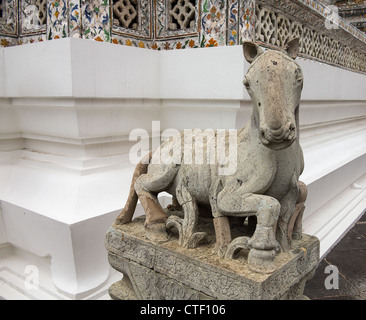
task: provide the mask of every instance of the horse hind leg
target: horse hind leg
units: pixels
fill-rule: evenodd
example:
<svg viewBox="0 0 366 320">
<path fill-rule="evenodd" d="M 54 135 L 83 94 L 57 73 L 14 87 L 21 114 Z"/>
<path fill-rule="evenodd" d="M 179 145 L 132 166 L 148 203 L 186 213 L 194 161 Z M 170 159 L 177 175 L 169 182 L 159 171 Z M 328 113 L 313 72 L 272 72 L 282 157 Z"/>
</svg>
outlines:
<svg viewBox="0 0 366 320">
<path fill-rule="evenodd" d="M 178 166 L 174 165 L 169 167 L 163 172 L 158 172 L 143 174 L 137 178 L 134 187 L 139 199 L 142 206 L 145 212 L 146 218 L 145 223 L 145 227 L 148 227 L 154 224 L 164 222 L 167 218 L 167 216 L 160 204 L 157 197 L 158 193 L 168 188 L 171 183 L 175 177 L 178 170 Z"/>
</svg>

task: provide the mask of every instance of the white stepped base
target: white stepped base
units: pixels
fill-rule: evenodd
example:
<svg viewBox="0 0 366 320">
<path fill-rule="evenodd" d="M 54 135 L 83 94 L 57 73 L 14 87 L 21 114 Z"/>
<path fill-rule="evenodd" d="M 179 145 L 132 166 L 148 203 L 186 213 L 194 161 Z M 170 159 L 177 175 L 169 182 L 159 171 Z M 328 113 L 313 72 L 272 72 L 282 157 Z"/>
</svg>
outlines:
<svg viewBox="0 0 366 320">
<path fill-rule="evenodd" d="M 314 212 L 307 216 L 306 213 L 303 222 L 303 229 L 304 233 L 313 235 L 319 238 L 320 242 L 320 254 L 321 258 L 325 257 L 326 255 L 354 225 L 366 210 L 366 174 L 365 174 L 351 185 L 351 186 L 345 189 L 324 205 Z"/>
<path fill-rule="evenodd" d="M 74 298 L 67 295 L 56 288 L 52 280 L 50 259 L 39 257 L 9 245 L 3 245 L 0 249 L 0 299 L 11 300 L 73 300 Z M 91 293 L 78 298 L 84 300 L 110 300 L 108 293 L 109 286 L 121 279 L 121 274 L 111 268 L 109 278 Z M 32 277 L 30 270 L 38 270 L 38 286 L 33 282 L 37 277 L 29 278 Z"/>
</svg>

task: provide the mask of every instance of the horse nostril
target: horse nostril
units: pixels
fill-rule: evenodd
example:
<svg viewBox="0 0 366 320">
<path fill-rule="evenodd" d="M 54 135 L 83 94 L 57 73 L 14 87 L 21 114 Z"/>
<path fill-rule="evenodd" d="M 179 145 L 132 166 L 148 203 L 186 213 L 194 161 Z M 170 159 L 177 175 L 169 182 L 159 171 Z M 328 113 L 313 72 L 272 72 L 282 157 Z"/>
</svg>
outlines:
<svg viewBox="0 0 366 320">
<path fill-rule="evenodd" d="M 290 123 L 289 127 L 288 125 L 288 133 L 286 138 L 288 139 L 286 140 L 292 140 L 294 137 L 296 130 L 296 128 L 294 124 L 293 123 Z"/>
<path fill-rule="evenodd" d="M 262 138 L 265 138 L 265 130 L 263 129 L 261 129 L 260 132 Z"/>
<path fill-rule="evenodd" d="M 262 143 L 266 144 L 270 143 L 269 142 L 266 136 L 266 132 L 265 129 L 260 129 L 260 132 Z"/>
</svg>

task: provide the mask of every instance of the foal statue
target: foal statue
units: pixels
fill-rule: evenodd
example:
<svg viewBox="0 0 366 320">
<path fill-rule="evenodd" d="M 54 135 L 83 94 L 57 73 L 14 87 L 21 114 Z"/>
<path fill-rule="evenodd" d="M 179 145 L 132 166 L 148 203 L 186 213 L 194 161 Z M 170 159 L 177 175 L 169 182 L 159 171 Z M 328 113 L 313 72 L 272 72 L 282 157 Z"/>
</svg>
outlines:
<svg viewBox="0 0 366 320">
<path fill-rule="evenodd" d="M 165 223 L 167 229 L 174 227 L 178 228 L 181 245 L 192 248 L 206 235 L 202 232 L 195 232 L 198 215 L 198 205 L 210 206 L 216 237 L 216 252 L 222 257 L 232 258 L 236 250 L 245 248 L 249 250 L 248 261 L 249 267 L 254 271 L 268 273 L 275 271 L 273 261 L 277 250 L 288 251 L 291 247 L 292 237 L 301 237 L 301 223 L 303 206 L 306 196 L 306 186 L 298 180 L 304 165 L 302 150 L 299 143 L 299 104 L 303 83 L 303 75 L 300 67 L 295 61 L 299 47 L 299 39 L 290 40 L 282 51 L 268 50 L 264 52 L 259 46 L 251 42 L 244 42 L 243 47 L 244 57 L 251 64 L 243 82 L 253 102 L 253 109 L 251 117 L 246 126 L 237 132 L 237 167 L 235 173 L 228 175 L 219 175 L 218 170 L 219 164 L 206 163 L 200 164 L 171 163 L 145 164 L 143 160 L 136 166 L 127 203 L 115 223 L 122 224 L 131 222 L 138 198 L 146 214 L 145 228 L 151 228 L 154 224 Z M 256 216 L 257 223 L 253 237 L 240 237 L 232 239 L 228 216 L 241 217 Z M 173 204 L 183 206 L 184 220 L 173 214 L 168 218 L 157 198 L 158 192 L 166 191 L 173 196 Z M 166 140 L 162 145 L 174 149 L 176 143 L 181 143 L 181 139 Z M 183 148 L 181 152 L 181 159 L 185 158 Z M 154 158 L 154 153 L 150 152 L 149 159 Z M 180 139 L 185 134 L 181 132 Z"/>
</svg>

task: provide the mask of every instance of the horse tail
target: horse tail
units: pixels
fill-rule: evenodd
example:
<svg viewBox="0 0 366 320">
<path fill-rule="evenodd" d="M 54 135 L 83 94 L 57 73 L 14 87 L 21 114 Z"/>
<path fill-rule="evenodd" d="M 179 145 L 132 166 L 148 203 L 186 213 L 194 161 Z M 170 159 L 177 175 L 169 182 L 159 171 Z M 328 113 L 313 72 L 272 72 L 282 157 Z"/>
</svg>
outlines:
<svg viewBox="0 0 366 320">
<path fill-rule="evenodd" d="M 125 205 L 122 211 L 117 218 L 115 224 L 124 224 L 129 223 L 132 219 L 138 200 L 138 196 L 134 188 L 135 182 L 139 176 L 147 173 L 147 168 L 152 156 L 152 151 L 147 156 L 142 159 L 136 166 L 133 175 L 130 188 L 128 197 Z M 148 162 L 146 160 L 148 156 Z"/>
</svg>

